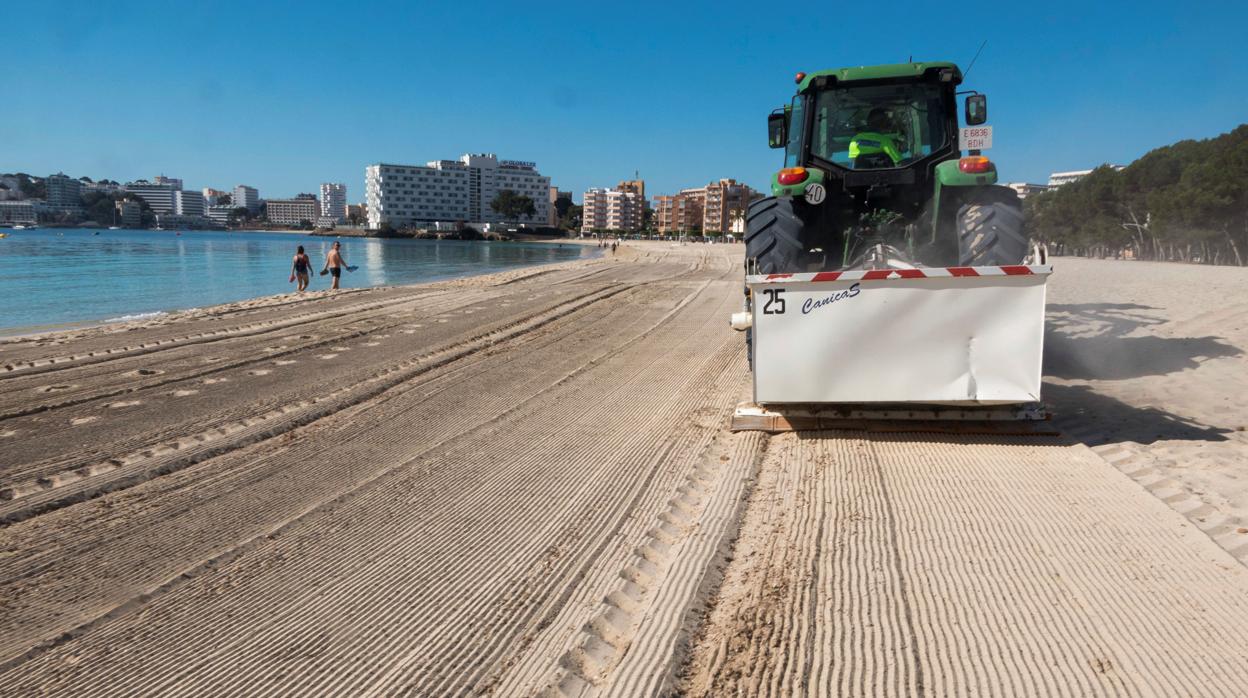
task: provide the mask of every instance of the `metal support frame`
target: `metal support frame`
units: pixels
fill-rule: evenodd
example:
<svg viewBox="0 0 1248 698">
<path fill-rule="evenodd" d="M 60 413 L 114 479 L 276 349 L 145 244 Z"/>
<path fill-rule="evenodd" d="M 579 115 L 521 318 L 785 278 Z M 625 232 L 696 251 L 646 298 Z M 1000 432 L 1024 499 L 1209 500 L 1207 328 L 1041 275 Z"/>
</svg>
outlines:
<svg viewBox="0 0 1248 698">
<path fill-rule="evenodd" d="M 1008 435 L 1055 435 L 1059 433 L 1048 424 L 1049 416 L 1041 403 L 975 406 L 868 404 L 821 405 L 817 404 L 765 405 L 745 402 L 738 405 L 734 413 L 731 426 L 731 431 L 760 431 L 776 433 L 800 430 L 841 429 L 900 432 L 923 432 Z"/>
</svg>

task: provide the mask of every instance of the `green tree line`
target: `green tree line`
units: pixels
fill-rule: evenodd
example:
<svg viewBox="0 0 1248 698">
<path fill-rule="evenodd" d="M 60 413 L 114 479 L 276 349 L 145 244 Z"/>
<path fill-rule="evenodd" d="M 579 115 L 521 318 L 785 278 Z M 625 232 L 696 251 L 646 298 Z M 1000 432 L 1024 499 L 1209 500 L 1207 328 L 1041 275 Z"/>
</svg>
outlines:
<svg viewBox="0 0 1248 698">
<path fill-rule="evenodd" d="M 1207 140 L 1187 140 L 1152 150 L 1119 172 L 1105 165 L 1078 181 L 1026 198 L 1024 203 L 1031 237 L 1048 243 L 1054 253 L 1087 256 L 1129 256 L 1144 259 L 1244 266 L 1248 258 L 1248 123 L 1228 133 Z"/>
</svg>

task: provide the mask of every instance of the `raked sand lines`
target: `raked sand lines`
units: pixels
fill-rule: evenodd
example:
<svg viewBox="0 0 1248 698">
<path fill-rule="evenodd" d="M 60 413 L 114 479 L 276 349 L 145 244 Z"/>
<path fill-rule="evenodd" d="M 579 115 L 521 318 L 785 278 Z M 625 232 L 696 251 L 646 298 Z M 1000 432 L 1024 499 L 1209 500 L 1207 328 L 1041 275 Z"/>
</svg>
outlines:
<svg viewBox="0 0 1248 698">
<path fill-rule="evenodd" d="M 870 439 L 828 432 L 773 437 L 722 594 L 697 649 L 684 689 L 697 695 L 980 695 L 999 691 L 1011 695 L 1233 695 L 1248 681 L 1248 664 L 1236 659 L 1248 651 L 1248 571 L 1178 515 L 1082 446 L 1038 445 L 1024 441 L 966 443 L 873 435 Z"/>
<path fill-rule="evenodd" d="M 683 691 L 700 695 L 1226 695 L 1243 689 L 1245 569 L 1168 507 L 1208 522 L 1224 546 L 1238 541 L 1235 519 L 1193 496 L 1173 462 L 1202 451 L 1213 464 L 1239 453 L 1226 421 L 1246 404 L 1234 395 L 1206 414 L 1188 393 L 1172 401 L 1177 411 L 1218 427 L 1206 431 L 1167 421 L 1188 442 L 1126 443 L 1106 427 L 1154 427 L 1145 414 L 1097 407 L 1098 422 L 1060 439 L 998 440 L 846 433 L 732 434 L 723 429 L 732 405 L 749 394 L 743 343 L 725 321 L 740 305 L 740 246 L 628 244 L 614 258 L 411 288 L 253 301 L 123 328 L 87 330 L 3 345 L 10 368 L 0 372 L 0 486 L 0 649 L 0 682 L 6 693 L 108 695 L 657 695 Z M 1242 384 L 1224 350 L 1179 338 L 1204 354 L 1153 380 L 1145 397 L 1177 391 L 1192 372 L 1230 388 Z M 1059 313 L 1101 323 L 1101 308 L 1075 299 Z M 1202 333 L 1241 317 L 1222 312 L 1183 330 Z M 1065 407 L 1082 393 L 1059 384 Z M 1099 456 L 1075 442 L 1095 440 Z M 1124 309 L 1109 306 L 1110 328 Z"/>
</svg>

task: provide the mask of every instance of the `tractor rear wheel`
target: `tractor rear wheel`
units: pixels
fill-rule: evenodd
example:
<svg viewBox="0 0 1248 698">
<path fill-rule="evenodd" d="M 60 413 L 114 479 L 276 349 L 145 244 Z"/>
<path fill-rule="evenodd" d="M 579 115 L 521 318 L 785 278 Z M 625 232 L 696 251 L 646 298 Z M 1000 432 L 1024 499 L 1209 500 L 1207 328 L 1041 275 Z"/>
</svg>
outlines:
<svg viewBox="0 0 1248 698">
<path fill-rule="evenodd" d="M 794 210 L 792 198 L 765 197 L 750 204 L 747 208 L 745 241 L 747 272 L 762 274 L 803 272 L 803 259 L 805 255 L 804 234 L 805 225 Z"/>
<path fill-rule="evenodd" d="M 959 249 L 959 266 L 996 266 L 1020 264 L 1029 252 L 1028 238 L 1025 231 L 1021 204 L 1016 193 L 1007 187 L 989 186 L 973 194 L 971 201 L 963 205 L 958 211 L 957 226 Z"/>
</svg>

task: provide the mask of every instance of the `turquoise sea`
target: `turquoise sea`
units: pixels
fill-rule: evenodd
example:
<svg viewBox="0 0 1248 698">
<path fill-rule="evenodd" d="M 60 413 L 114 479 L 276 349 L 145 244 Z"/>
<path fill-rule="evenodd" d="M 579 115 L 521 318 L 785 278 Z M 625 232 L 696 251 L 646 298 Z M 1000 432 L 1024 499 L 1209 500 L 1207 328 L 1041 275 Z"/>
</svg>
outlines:
<svg viewBox="0 0 1248 698">
<path fill-rule="evenodd" d="M 8 234 L 0 243 L 0 335 L 10 335 L 104 321 L 134 319 L 168 311 L 226 303 L 254 297 L 293 292 L 296 286 L 288 282 L 292 258 L 298 245 L 303 245 L 314 265 L 311 290 L 328 289 L 331 277 L 317 275 L 335 238 L 295 234 L 252 232 L 43 229 L 0 231 Z M 341 287 L 354 288 L 419 283 L 594 256 L 597 249 L 575 244 L 441 241 L 342 238 L 345 261 L 359 269 L 342 275 Z"/>
</svg>

